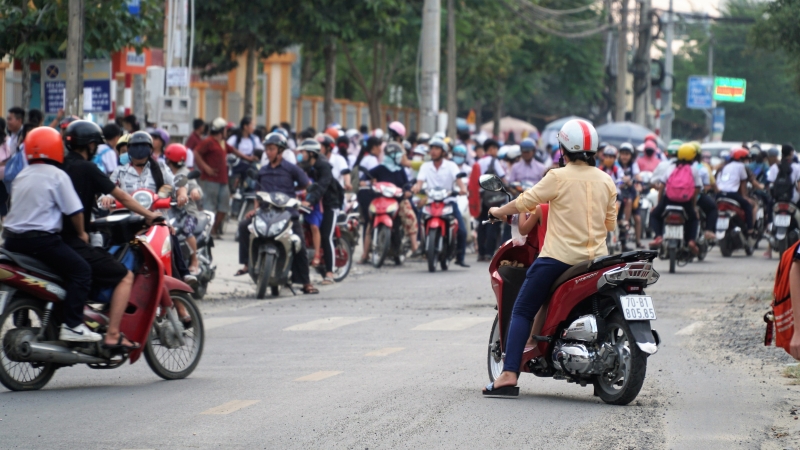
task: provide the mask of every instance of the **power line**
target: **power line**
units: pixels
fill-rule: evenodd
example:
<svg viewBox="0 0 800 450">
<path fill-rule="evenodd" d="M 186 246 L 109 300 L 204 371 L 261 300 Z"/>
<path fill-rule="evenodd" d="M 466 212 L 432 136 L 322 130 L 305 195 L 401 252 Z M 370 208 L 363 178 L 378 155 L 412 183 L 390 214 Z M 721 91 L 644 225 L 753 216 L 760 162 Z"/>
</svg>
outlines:
<svg viewBox="0 0 800 450">
<path fill-rule="evenodd" d="M 598 27 L 574 33 L 562 31 L 547 27 L 541 22 L 548 21 L 553 17 L 542 17 L 542 14 L 547 15 L 554 11 L 557 12 L 556 16 L 565 15 L 564 11 L 575 11 L 584 12 L 592 7 L 597 3 L 593 3 L 580 8 L 575 8 L 571 10 L 550 10 L 539 6 L 532 3 L 527 0 L 517 0 L 520 6 L 529 10 L 530 15 L 524 14 L 520 15 L 522 19 L 535 28 L 546 33 L 569 39 L 578 39 L 588 37 L 605 31 L 616 26 L 609 24 L 604 24 Z M 597 20 L 567 21 L 561 23 L 562 26 L 581 26 L 596 23 L 600 20 L 599 16 Z M 520 13 L 519 8 L 513 6 L 506 0 L 499 0 L 504 6 L 516 14 Z M 572 12 L 570 14 L 576 13 Z"/>
</svg>

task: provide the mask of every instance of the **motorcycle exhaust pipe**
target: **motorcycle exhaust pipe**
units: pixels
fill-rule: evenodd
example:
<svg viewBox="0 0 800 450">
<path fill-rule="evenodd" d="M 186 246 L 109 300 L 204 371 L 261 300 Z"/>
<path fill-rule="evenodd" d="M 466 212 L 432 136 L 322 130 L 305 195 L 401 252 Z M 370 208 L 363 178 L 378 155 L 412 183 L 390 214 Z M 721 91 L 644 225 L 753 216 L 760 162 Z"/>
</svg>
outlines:
<svg viewBox="0 0 800 450">
<path fill-rule="evenodd" d="M 56 363 L 59 364 L 95 364 L 108 362 L 104 359 L 95 357 L 80 353 L 59 345 L 42 343 L 23 342 L 19 348 L 19 356 L 23 359 L 30 362 Z"/>
</svg>

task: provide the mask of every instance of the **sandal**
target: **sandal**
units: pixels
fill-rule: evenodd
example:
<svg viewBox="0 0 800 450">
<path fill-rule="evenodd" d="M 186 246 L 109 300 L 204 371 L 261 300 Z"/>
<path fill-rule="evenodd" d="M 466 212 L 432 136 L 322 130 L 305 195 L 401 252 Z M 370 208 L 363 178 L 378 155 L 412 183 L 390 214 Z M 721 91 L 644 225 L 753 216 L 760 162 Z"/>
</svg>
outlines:
<svg viewBox="0 0 800 450">
<path fill-rule="evenodd" d="M 187 315 L 188 316 L 181 317 L 180 320 L 184 326 L 184 330 L 188 330 L 192 328 L 192 324 L 193 325 L 191 316 Z"/>
<path fill-rule="evenodd" d="M 123 345 L 123 339 L 126 339 L 124 333 L 120 333 L 119 338 L 117 344 L 110 345 L 105 343 L 102 344 L 102 348 L 110 350 L 123 350 L 128 352 L 132 351 L 137 350 L 141 347 L 140 344 L 134 342 L 130 345 Z"/>
<path fill-rule="evenodd" d="M 323 285 L 330 285 L 335 283 L 335 280 L 332 278 L 328 277 L 324 277 L 322 282 L 320 283 Z"/>
<path fill-rule="evenodd" d="M 305 294 L 318 294 L 319 292 L 320 291 L 312 286 L 305 286 L 302 288 L 302 292 Z"/>
<path fill-rule="evenodd" d="M 247 274 L 248 274 L 249 271 L 246 269 L 240 269 L 233 275 L 236 277 L 241 276 Z"/>
<path fill-rule="evenodd" d="M 497 398 L 511 398 L 519 396 L 519 386 L 507 386 L 495 388 L 493 382 L 488 384 L 482 392 L 484 397 Z"/>
<path fill-rule="evenodd" d="M 317 267 L 321 265 L 321 261 L 320 259 L 315 257 L 316 258 L 313 258 L 311 263 L 311 267 Z"/>
</svg>

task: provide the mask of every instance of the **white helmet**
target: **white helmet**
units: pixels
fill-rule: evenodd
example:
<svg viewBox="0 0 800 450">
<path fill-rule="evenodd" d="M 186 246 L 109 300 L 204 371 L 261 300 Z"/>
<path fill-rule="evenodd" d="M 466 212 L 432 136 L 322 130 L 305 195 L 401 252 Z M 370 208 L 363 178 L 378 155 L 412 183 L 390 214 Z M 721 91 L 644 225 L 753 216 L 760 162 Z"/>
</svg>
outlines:
<svg viewBox="0 0 800 450">
<path fill-rule="evenodd" d="M 414 154 L 423 155 L 423 156 L 428 154 L 428 148 L 423 145 L 419 145 L 414 148 L 413 152 Z"/>
<path fill-rule="evenodd" d="M 521 156 L 521 149 L 519 145 L 509 145 L 505 157 L 507 160 L 512 161 L 517 158 Z"/>
<path fill-rule="evenodd" d="M 593 125 L 586 121 L 578 119 L 574 119 L 565 123 L 558 134 L 558 141 L 565 150 L 570 153 L 578 153 L 583 152 L 592 153 L 596 153 L 599 141 L 597 132 Z"/>
</svg>

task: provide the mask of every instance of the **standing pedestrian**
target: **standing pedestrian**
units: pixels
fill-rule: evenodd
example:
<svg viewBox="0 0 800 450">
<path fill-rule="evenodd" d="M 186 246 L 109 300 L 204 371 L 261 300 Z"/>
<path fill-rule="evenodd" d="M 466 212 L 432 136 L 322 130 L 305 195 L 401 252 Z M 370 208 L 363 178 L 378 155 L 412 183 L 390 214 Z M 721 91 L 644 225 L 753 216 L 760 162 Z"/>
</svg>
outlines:
<svg viewBox="0 0 800 450">
<path fill-rule="evenodd" d="M 499 246 L 497 242 L 500 234 L 501 228 L 499 223 L 491 224 L 484 224 L 481 222 L 488 217 L 489 208 L 499 206 L 504 202 L 505 198 L 502 194 L 481 190 L 481 211 L 479 219 L 480 223 L 478 230 L 478 247 L 479 253 L 478 262 L 490 261 L 495 252 Z M 490 138 L 484 141 L 485 156 L 477 161 L 481 175 L 492 174 L 504 179 L 506 174 L 497 157 L 500 145 L 497 141 Z"/>
<path fill-rule="evenodd" d="M 240 122 L 240 128 L 237 133 L 232 136 L 227 140 L 227 144 L 236 149 L 242 154 L 253 158 L 245 160 L 241 160 L 237 165 L 232 168 L 232 175 L 234 179 L 231 187 L 235 190 L 244 178 L 253 161 L 257 161 L 263 153 L 264 147 L 254 134 L 254 127 L 251 116 L 244 116 Z M 261 154 L 255 155 L 256 151 Z"/>
<path fill-rule="evenodd" d="M 25 117 L 25 110 L 19 107 L 13 107 L 8 110 L 8 115 L 6 121 L 6 127 L 8 131 L 7 144 L 12 153 L 16 153 L 24 138 L 23 133 L 23 125 Z"/>
</svg>

